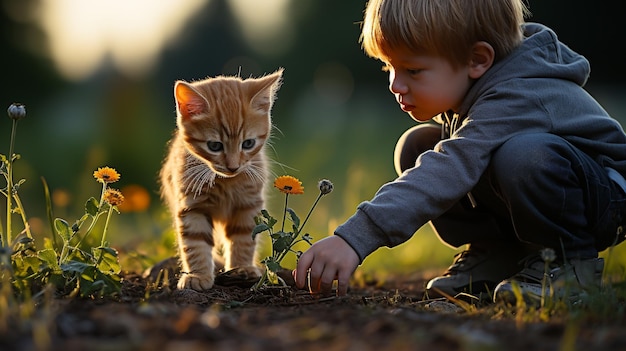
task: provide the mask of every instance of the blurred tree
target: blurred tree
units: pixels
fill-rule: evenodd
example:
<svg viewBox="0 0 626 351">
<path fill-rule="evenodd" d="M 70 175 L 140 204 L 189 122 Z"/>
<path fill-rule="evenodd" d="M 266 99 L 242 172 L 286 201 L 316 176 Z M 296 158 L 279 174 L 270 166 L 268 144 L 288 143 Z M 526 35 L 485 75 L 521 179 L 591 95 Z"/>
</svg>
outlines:
<svg viewBox="0 0 626 351">
<path fill-rule="evenodd" d="M 13 101 L 20 101 L 24 102 L 39 98 L 48 94 L 52 91 L 63 87 L 65 83 L 54 70 L 52 63 L 44 55 L 46 44 L 45 33 L 41 32 L 31 21 L 29 8 L 37 5 L 38 0 L 21 0 L 19 1 L 4 1 L 0 10 L 0 47 L 2 47 L 2 56 L 0 67 L 0 75 L 3 83 L 0 87 L 0 98 L 1 106 L 8 107 Z"/>
<path fill-rule="evenodd" d="M 192 80 L 220 74 L 260 75 L 285 66 L 285 85 L 280 91 L 274 114 L 277 124 L 288 137 L 283 142 L 298 142 L 298 150 L 309 150 L 307 163 L 315 165 L 335 163 L 338 156 L 350 159 L 367 152 L 362 149 L 366 141 L 358 141 L 339 150 L 333 146 L 341 133 L 368 135 L 368 130 L 402 129 L 399 125 L 410 122 L 397 108 L 387 89 L 386 74 L 380 71 L 380 63 L 365 56 L 358 41 L 362 16 L 367 1 L 295 0 L 289 1 L 290 26 L 288 30 L 289 45 L 285 48 L 278 38 L 263 45 L 276 45 L 276 50 L 256 51 L 246 40 L 227 0 L 208 0 L 204 8 L 187 21 L 182 32 L 162 53 L 155 71 L 145 77 L 128 77 L 106 64 L 85 81 L 67 82 L 60 77 L 46 54 L 46 36 L 31 16 L 41 0 L 0 0 L 0 22 L 2 53 L 0 96 L 5 107 L 16 100 L 26 104 L 31 121 L 22 123 L 18 135 L 18 149 L 30 165 L 29 187 L 41 174 L 49 179 L 53 188 L 58 185 L 81 187 L 79 177 L 86 177 L 89 185 L 89 167 L 112 163 L 123 175 L 121 184 L 138 183 L 156 193 L 156 174 L 174 123 L 173 82 L 178 79 Z M 590 59 L 592 67 L 592 84 L 614 83 L 623 85 L 626 81 L 626 66 L 618 53 L 620 42 L 626 31 L 621 22 L 626 3 L 603 1 L 592 3 L 581 0 L 528 0 L 532 15 L 529 20 L 543 23 L 553 28 L 565 43 Z M 322 141 L 312 139 L 313 122 L 323 125 Z M 0 117 L 0 133 L 8 129 L 8 119 Z M 323 156 L 323 149 L 334 151 L 333 157 Z M 341 96 L 333 102 L 327 98 L 332 94 Z M 379 118 L 384 113 L 386 117 L 397 114 L 401 118 Z M 292 157 L 301 156 L 291 148 Z M 390 128 L 390 120 L 397 125 Z"/>
</svg>

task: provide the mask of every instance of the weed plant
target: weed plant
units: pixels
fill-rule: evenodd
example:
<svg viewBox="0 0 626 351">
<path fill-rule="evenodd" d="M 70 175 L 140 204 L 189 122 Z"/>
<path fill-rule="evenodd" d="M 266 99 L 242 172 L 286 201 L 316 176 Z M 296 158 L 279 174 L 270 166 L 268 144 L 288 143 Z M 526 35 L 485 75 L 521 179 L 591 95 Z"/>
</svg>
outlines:
<svg viewBox="0 0 626 351">
<path fill-rule="evenodd" d="M 274 227 L 278 222 L 266 209 L 262 210 L 260 216 L 255 217 L 256 227 L 253 229 L 252 236 L 254 240 L 259 233 L 267 231 L 271 239 L 272 247 L 272 254 L 261 261 L 265 266 L 264 272 L 261 278 L 253 287 L 255 290 L 268 285 L 285 285 L 285 283 L 277 274 L 282 268 L 281 263 L 287 254 L 293 252 L 298 259 L 303 252 L 294 250 L 294 246 L 300 242 L 305 242 L 311 245 L 313 239 L 309 233 L 303 233 L 304 227 L 322 196 L 329 194 L 333 189 L 333 184 L 326 179 L 319 181 L 318 186 L 320 192 L 310 209 L 305 219 L 302 223 L 294 210 L 288 207 L 289 194 L 299 195 L 304 193 L 304 189 L 301 183 L 298 179 L 291 176 L 281 176 L 276 179 L 273 186 L 286 195 L 285 199 L 282 217 L 282 223 L 279 231 L 275 231 Z M 285 231 L 285 226 L 287 221 L 291 222 L 291 231 Z"/>
<path fill-rule="evenodd" d="M 5 181 L 4 187 L 0 189 L 0 194 L 6 199 L 6 215 L 3 221 L 0 215 L 0 327 L 5 326 L 8 319 L 15 315 L 15 311 L 22 309 L 52 289 L 57 296 L 101 297 L 115 295 L 121 289 L 120 266 L 117 251 L 110 246 L 106 238 L 109 223 L 113 214 L 125 199 L 119 190 L 111 188 L 110 184 L 119 180 L 120 176 L 115 169 L 108 167 L 99 168 L 94 173 L 95 180 L 102 184 L 102 190 L 98 198 L 92 197 L 87 200 L 84 207 L 85 213 L 77 220 L 71 223 L 61 218 L 54 218 L 48 187 L 44 179 L 44 192 L 50 228 L 52 235 L 43 239 L 43 243 L 36 243 L 30 228 L 24 205 L 19 196 L 19 190 L 26 180 L 22 179 L 15 181 L 14 174 L 14 163 L 21 158 L 14 150 L 18 122 L 26 117 L 26 107 L 21 104 L 12 104 L 7 111 L 12 124 L 8 155 L 0 154 L 0 174 Z M 13 219 L 20 216 L 22 231 L 14 232 L 17 225 Z M 103 215 L 105 218 L 103 226 L 97 225 Z M 99 237 L 94 238 L 96 231 L 99 231 Z"/>
</svg>

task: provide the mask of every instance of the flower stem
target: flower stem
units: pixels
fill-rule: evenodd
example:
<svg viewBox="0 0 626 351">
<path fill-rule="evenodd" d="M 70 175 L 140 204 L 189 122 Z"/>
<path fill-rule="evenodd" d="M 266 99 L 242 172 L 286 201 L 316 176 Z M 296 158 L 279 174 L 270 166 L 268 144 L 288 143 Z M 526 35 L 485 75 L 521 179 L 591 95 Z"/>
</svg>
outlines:
<svg viewBox="0 0 626 351">
<path fill-rule="evenodd" d="M 324 194 L 320 193 L 309 211 L 305 219 L 302 223 L 302 224 L 298 230 L 296 237 L 303 229 L 313 211 L 319 201 L 323 195 Z"/>
<path fill-rule="evenodd" d="M 104 194 L 106 190 L 108 184 L 104 183 L 103 184 L 103 185 L 100 199 L 98 207 L 98 211 L 96 215 L 93 217 L 91 222 L 85 233 L 76 246 L 77 247 L 79 247 L 82 243 L 85 238 L 89 235 L 95 226 L 98 221 L 98 220 L 103 213 L 100 209 L 101 209 L 104 202 Z M 109 213 L 109 217 L 110 219 L 110 215 Z M 108 219 L 107 222 L 108 224 Z"/>
<path fill-rule="evenodd" d="M 286 215 L 288 203 L 288 199 L 289 193 L 285 193 L 285 202 L 284 206 L 282 223 L 281 228 L 281 232 L 284 232 L 285 221 L 286 219 Z"/>
<path fill-rule="evenodd" d="M 547 280 L 548 276 L 549 262 L 545 260 L 544 267 L 544 273 L 542 279 L 541 296 L 540 307 L 543 309 L 545 307 L 546 299 L 546 292 Z"/>
<path fill-rule="evenodd" d="M 107 183 L 105 182 L 101 183 L 103 184 L 102 188 L 101 195 L 99 202 L 98 208 L 100 209 L 104 203 L 104 195 L 106 191 L 107 187 Z"/>
<path fill-rule="evenodd" d="M 258 280 L 252 288 L 252 290 L 256 291 L 262 287 L 268 279 L 268 269 L 266 268 L 263 273 L 262 277 Z"/>
<path fill-rule="evenodd" d="M 287 247 L 284 251 L 278 253 L 278 254 L 275 258 L 276 262 L 280 264 L 282 260 L 298 240 L 296 240 L 301 233 L 304 227 L 311 215 L 317 204 L 321 198 L 325 194 L 320 193 L 310 209 L 305 219 L 300 226 L 297 231 L 293 233 L 293 236 Z M 283 227 L 285 220 L 283 217 Z M 285 210 L 287 205 L 285 202 Z"/>
<path fill-rule="evenodd" d="M 7 169 L 7 203 L 6 234 L 6 248 L 10 247 L 12 241 L 11 226 L 12 207 L 13 191 L 13 166 L 12 168 L 14 157 L 13 155 L 14 151 L 14 145 L 16 133 L 17 125 L 17 121 L 15 118 L 12 122 L 12 129 L 9 149 Z"/>
<path fill-rule="evenodd" d="M 27 237 L 32 239 L 32 234 L 30 230 L 30 226 L 28 223 L 27 217 L 25 211 L 25 210 L 19 197 L 16 192 L 14 199 L 16 203 L 16 205 L 19 209 L 22 220 L 25 230 Z"/>
<path fill-rule="evenodd" d="M 114 206 L 110 205 L 104 227 L 101 240 L 101 246 L 105 246 L 105 242 L 106 234 L 111 216 L 113 211 L 113 207 Z"/>
</svg>

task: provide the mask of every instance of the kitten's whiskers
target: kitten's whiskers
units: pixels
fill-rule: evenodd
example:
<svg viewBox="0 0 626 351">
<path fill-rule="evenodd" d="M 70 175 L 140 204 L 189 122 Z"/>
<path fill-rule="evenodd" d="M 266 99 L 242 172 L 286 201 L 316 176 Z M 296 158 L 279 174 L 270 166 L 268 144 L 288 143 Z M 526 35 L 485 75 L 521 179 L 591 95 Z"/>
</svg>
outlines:
<svg viewBox="0 0 626 351">
<path fill-rule="evenodd" d="M 249 177 L 255 182 L 259 183 L 263 183 L 266 181 L 265 170 L 263 166 L 255 163 L 250 163 L 246 168 L 244 172 Z"/>
<path fill-rule="evenodd" d="M 185 193 L 188 194 L 193 194 L 194 198 L 202 194 L 204 186 L 208 184 L 209 188 L 213 186 L 216 178 L 216 173 L 214 172 L 205 164 L 192 155 L 188 155 L 187 166 L 183 175 L 183 184 L 186 184 Z"/>
</svg>

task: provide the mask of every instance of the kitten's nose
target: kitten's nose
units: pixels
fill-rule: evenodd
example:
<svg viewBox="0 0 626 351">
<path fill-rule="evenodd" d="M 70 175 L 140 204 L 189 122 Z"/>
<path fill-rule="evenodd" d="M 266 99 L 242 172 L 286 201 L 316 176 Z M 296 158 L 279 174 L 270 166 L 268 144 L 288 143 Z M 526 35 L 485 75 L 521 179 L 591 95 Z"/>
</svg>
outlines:
<svg viewBox="0 0 626 351">
<path fill-rule="evenodd" d="M 230 172 L 234 173 L 240 168 L 238 167 L 227 167 L 227 168 Z"/>
</svg>

